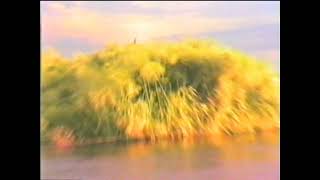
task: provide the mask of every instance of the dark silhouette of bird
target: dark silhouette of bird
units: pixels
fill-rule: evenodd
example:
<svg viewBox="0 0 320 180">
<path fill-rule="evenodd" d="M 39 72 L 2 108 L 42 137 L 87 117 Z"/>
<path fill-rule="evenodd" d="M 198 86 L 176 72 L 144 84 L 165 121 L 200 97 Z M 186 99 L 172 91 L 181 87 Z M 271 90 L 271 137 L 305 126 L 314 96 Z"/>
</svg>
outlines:
<svg viewBox="0 0 320 180">
<path fill-rule="evenodd" d="M 136 38 L 134 38 L 134 40 L 133 44 L 136 44 Z"/>
</svg>

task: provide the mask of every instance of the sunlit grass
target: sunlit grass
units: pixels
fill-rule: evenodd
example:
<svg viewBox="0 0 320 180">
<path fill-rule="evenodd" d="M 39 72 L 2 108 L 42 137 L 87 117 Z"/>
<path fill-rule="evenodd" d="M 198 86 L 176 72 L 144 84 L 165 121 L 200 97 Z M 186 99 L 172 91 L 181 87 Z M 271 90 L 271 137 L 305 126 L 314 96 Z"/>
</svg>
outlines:
<svg viewBox="0 0 320 180">
<path fill-rule="evenodd" d="M 279 115 L 279 76 L 267 65 L 251 57 L 234 50 L 226 49 L 214 42 L 193 40 L 179 43 L 154 43 L 119 46 L 113 45 L 95 54 L 77 56 L 69 60 L 52 51 L 42 56 L 42 85 L 42 107 L 41 132 L 42 136 L 54 142 L 74 142 L 115 139 L 142 139 L 154 141 L 161 139 L 179 140 L 204 135 L 213 135 L 224 134 L 228 135 L 247 134 L 254 134 L 272 129 L 279 129 L 280 122 Z"/>
</svg>

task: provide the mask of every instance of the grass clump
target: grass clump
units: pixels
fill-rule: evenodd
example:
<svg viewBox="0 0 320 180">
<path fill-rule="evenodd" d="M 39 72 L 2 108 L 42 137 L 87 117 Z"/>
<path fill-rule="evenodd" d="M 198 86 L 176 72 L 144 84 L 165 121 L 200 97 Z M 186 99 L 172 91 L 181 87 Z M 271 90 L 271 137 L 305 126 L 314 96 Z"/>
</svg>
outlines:
<svg viewBox="0 0 320 180">
<path fill-rule="evenodd" d="M 97 140 L 120 139 L 146 139 L 155 141 L 162 138 L 177 139 L 201 135 L 220 134 L 233 135 L 247 133 L 254 134 L 266 130 L 279 128 L 279 76 L 267 65 L 237 51 L 223 48 L 214 42 L 193 40 L 176 43 L 151 43 L 119 46 L 113 45 L 95 54 L 77 56 L 69 61 L 57 53 L 49 52 L 42 57 L 42 78 L 41 135 L 46 139 L 53 142 L 83 142 Z M 64 139 L 69 137 L 69 141 Z"/>
</svg>

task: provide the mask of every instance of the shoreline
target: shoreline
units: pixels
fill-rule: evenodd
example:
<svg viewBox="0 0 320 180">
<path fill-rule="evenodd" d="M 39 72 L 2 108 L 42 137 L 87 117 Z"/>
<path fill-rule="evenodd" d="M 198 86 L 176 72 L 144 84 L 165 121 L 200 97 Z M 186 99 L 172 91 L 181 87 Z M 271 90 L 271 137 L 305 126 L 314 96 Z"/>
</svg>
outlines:
<svg viewBox="0 0 320 180">
<path fill-rule="evenodd" d="M 79 142 L 74 142 L 74 143 L 64 147 L 58 145 L 54 142 L 41 142 L 40 145 L 42 147 L 51 147 L 59 149 L 68 149 L 81 147 L 85 147 L 91 145 L 105 145 L 109 144 L 130 143 L 145 143 L 154 144 L 164 142 L 176 143 L 183 142 L 192 142 L 199 139 L 203 140 L 222 141 L 236 140 L 237 139 L 241 141 L 255 141 L 259 139 L 264 138 L 268 140 L 280 142 L 280 128 L 274 128 L 266 130 L 254 134 L 250 133 L 240 134 L 235 135 L 219 134 L 199 134 L 187 137 L 180 138 L 160 137 L 156 138 L 154 141 L 149 138 L 117 138 L 99 139 L 83 140 Z M 244 139 L 248 137 L 250 139 Z"/>
</svg>

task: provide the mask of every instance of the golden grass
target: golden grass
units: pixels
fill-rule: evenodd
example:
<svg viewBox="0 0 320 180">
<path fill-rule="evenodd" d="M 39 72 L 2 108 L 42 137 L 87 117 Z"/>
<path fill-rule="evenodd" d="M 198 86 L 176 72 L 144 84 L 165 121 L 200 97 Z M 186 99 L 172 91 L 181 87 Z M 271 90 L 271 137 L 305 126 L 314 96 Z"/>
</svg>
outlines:
<svg viewBox="0 0 320 180">
<path fill-rule="evenodd" d="M 229 135 L 244 134 L 256 134 L 267 129 L 280 128 L 279 76 L 267 65 L 251 57 L 234 50 L 224 48 L 215 42 L 191 40 L 178 43 L 155 43 L 119 46 L 113 45 L 95 54 L 77 56 L 71 61 L 66 59 L 57 53 L 51 52 L 42 56 L 42 121 L 46 121 L 41 131 L 47 134 L 62 127 L 73 132 L 74 139 L 79 141 L 103 138 L 138 139 L 145 139 L 156 141 L 163 138 L 175 140 L 184 139 L 201 135 L 212 135 L 225 134 Z"/>
</svg>

